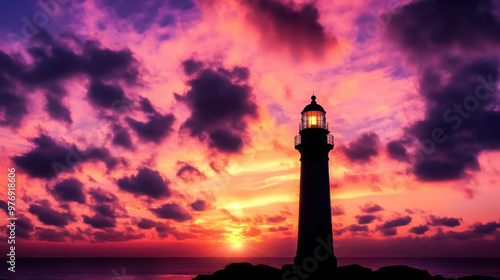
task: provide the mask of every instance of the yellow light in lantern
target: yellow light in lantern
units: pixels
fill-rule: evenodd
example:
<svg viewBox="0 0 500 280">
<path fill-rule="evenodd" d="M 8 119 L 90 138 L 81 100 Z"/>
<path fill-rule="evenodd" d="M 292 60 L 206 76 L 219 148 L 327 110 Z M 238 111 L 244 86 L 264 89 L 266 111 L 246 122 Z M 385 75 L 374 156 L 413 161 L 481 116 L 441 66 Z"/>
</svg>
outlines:
<svg viewBox="0 0 500 280">
<path fill-rule="evenodd" d="M 317 117 L 315 116 L 310 116 L 310 125 L 317 125 Z"/>
</svg>

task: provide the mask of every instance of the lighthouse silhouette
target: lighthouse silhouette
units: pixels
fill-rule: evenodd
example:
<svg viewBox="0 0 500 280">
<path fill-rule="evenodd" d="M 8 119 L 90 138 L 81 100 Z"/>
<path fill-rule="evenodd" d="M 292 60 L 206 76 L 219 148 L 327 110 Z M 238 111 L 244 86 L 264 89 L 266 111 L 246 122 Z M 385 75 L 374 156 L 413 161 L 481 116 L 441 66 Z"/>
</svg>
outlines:
<svg viewBox="0 0 500 280">
<path fill-rule="evenodd" d="M 332 275 L 337 265 L 337 261 L 333 251 L 331 211 L 328 154 L 334 147 L 333 137 L 329 131 L 325 116 L 326 112 L 316 101 L 314 94 L 311 98 L 311 103 L 307 105 L 301 113 L 302 115 L 299 127 L 299 135 L 295 136 L 295 148 L 299 151 L 301 156 L 299 218 L 297 252 L 294 262 L 295 267 L 300 268 L 303 274 L 308 274 L 307 279 L 324 279 Z"/>
</svg>

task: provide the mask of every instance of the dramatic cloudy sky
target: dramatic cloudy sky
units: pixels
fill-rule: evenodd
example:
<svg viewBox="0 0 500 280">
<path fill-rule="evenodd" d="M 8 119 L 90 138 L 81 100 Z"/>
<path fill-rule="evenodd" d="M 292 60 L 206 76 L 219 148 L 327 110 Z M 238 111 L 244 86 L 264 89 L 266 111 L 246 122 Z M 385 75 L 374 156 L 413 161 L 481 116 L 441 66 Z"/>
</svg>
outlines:
<svg viewBox="0 0 500 280">
<path fill-rule="evenodd" d="M 500 62 L 500 4 L 496 1 L 409 0 L 287 1 L 275 0 L 78 0 L 27 0 L 0 4 L 0 174 L 6 181 L 8 167 L 17 169 L 17 253 L 24 256 L 293 256 L 296 248 L 300 160 L 293 144 L 302 108 L 309 103 L 312 91 L 326 111 L 331 132 L 335 137 L 335 148 L 330 154 L 331 202 L 335 248 L 337 256 L 500 256 L 500 96 L 498 89 Z M 7 192 L 4 183 L 0 205 L 6 210 Z M 6 213 L 2 211 L 0 218 L 6 222 Z"/>
</svg>

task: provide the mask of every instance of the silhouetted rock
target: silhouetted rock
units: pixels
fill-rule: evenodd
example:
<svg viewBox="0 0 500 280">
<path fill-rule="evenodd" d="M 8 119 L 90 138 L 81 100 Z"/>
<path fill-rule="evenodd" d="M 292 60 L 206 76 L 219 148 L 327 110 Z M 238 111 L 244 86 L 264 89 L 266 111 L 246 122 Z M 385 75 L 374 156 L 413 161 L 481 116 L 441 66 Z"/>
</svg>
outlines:
<svg viewBox="0 0 500 280">
<path fill-rule="evenodd" d="M 370 268 L 365 268 L 359 265 L 349 265 L 336 268 L 334 277 L 317 278 L 315 279 L 334 280 L 429 280 L 500 280 L 494 277 L 473 275 L 456 279 L 446 279 L 440 275 L 432 276 L 428 271 L 401 265 L 383 267 L 373 272 Z M 279 269 L 265 265 L 253 265 L 249 263 L 235 263 L 227 265 L 223 270 L 216 271 L 213 275 L 199 275 L 192 280 L 299 280 L 312 279 L 307 276 L 305 278 L 294 272 L 294 265 L 284 265 Z"/>
<path fill-rule="evenodd" d="M 430 275 L 428 271 L 414 268 L 402 265 L 392 266 L 382 267 L 373 273 L 373 279 L 379 280 L 398 280 L 402 279 L 409 280 L 434 280 L 434 277 Z"/>
<path fill-rule="evenodd" d="M 207 275 L 199 275 L 196 277 L 192 279 L 195 280 L 193 279 L 197 280 L 209 280 L 214 279 L 213 276 Z"/>
<path fill-rule="evenodd" d="M 336 280 L 365 279 L 370 279 L 372 276 L 373 271 L 369 268 L 365 268 L 359 265 L 347 265 L 349 266 L 338 267 L 336 270 Z"/>
<path fill-rule="evenodd" d="M 245 262 L 243 263 L 234 263 L 227 265 L 223 271 L 224 271 L 228 273 L 243 273 L 247 272 L 247 273 L 251 271 L 253 267 L 253 265 L 249 263 Z"/>
<path fill-rule="evenodd" d="M 249 263 L 235 263 L 227 265 L 223 270 L 217 270 L 214 274 L 210 276 L 204 275 L 200 275 L 194 278 L 196 280 L 236 280 L 234 279 L 243 280 L 251 280 L 255 279 L 264 280 L 270 280 L 281 279 L 281 270 L 276 268 L 265 265 L 253 265 Z"/>
<path fill-rule="evenodd" d="M 262 275 L 266 275 L 262 277 L 264 278 L 258 278 L 261 279 L 270 279 L 268 280 L 275 279 L 280 279 L 282 274 L 280 270 L 276 268 L 265 265 L 255 265 L 253 269 L 253 274 L 257 276 Z"/>
<path fill-rule="evenodd" d="M 493 277 L 489 276 L 473 275 L 472 276 L 468 276 L 459 278 L 456 280 L 498 280 L 498 278 Z"/>
</svg>

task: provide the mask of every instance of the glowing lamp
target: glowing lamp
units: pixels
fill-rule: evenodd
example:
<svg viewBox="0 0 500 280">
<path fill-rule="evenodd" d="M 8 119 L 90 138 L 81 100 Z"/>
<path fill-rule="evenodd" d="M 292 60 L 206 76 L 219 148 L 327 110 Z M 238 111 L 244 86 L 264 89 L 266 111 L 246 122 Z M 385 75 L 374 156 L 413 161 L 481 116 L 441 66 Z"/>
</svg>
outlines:
<svg viewBox="0 0 500 280">
<path fill-rule="evenodd" d="M 309 118 L 309 122 L 312 123 L 310 124 L 314 126 L 317 125 L 317 116 L 310 116 Z"/>
<path fill-rule="evenodd" d="M 302 112 L 302 119 L 301 123 L 300 130 L 308 128 L 319 128 L 328 129 L 327 124 L 325 118 L 326 111 L 315 101 L 316 97 L 312 96 L 311 98 L 312 100 L 310 104 L 306 106 Z"/>
</svg>

